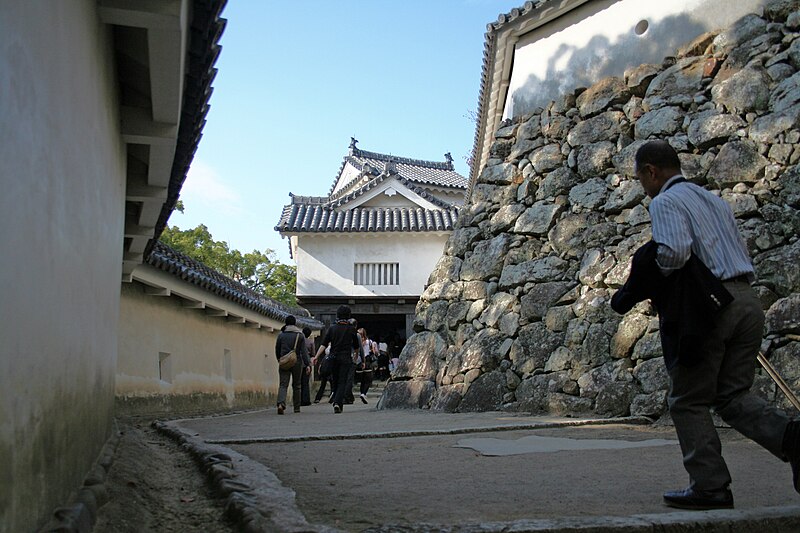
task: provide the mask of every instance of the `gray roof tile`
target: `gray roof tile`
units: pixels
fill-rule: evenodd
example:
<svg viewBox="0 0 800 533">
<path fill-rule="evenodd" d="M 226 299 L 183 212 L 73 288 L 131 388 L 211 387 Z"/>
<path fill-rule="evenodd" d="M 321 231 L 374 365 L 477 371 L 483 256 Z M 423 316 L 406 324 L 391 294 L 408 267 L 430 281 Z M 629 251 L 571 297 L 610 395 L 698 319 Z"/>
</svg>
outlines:
<svg viewBox="0 0 800 533">
<path fill-rule="evenodd" d="M 436 210 L 417 208 L 357 208 L 345 211 L 336 211 L 326 206 L 293 204 L 284 207 L 281 219 L 275 229 L 280 232 L 292 233 L 297 232 L 312 232 L 316 233 L 335 232 L 416 232 L 453 231 L 458 215 L 458 207 Z"/>
<path fill-rule="evenodd" d="M 207 291 L 239 304 L 262 315 L 282 322 L 290 314 L 296 316 L 299 327 L 308 326 L 314 329 L 322 328 L 323 324 L 313 319 L 307 310 L 299 307 L 290 307 L 264 296 L 190 257 L 173 249 L 160 241 L 156 241 L 152 251 L 147 259 L 147 263 L 156 268 L 171 274 L 187 282 L 202 288 Z"/>
</svg>

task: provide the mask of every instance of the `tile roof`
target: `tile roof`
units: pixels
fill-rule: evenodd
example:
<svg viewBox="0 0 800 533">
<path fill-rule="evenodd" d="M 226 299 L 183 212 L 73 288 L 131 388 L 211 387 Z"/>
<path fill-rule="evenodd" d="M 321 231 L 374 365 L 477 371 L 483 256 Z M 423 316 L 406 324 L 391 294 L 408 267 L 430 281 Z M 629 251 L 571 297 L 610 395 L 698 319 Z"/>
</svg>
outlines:
<svg viewBox="0 0 800 533">
<path fill-rule="evenodd" d="M 284 207 L 280 221 L 275 229 L 280 232 L 313 232 L 317 233 L 352 232 L 366 233 L 371 232 L 413 232 L 452 231 L 458 216 L 458 207 L 452 207 L 445 209 L 399 208 L 356 208 L 344 211 L 337 211 L 325 205 L 292 204 Z"/>
<path fill-rule="evenodd" d="M 217 72 L 214 66 L 222 48 L 218 43 L 227 21 L 219 16 L 228 0 L 192 0 L 191 5 L 191 28 L 188 46 L 184 80 L 184 87 L 176 149 L 166 199 L 155 227 L 154 235 L 147 245 L 144 255 L 146 257 L 151 253 L 168 220 L 177 202 L 181 188 L 185 179 L 202 134 L 209 108 L 208 102 L 213 91 L 212 84 Z"/>
<path fill-rule="evenodd" d="M 440 199 L 429 192 L 425 186 L 435 186 L 453 189 L 466 189 L 466 179 L 453 170 L 452 159 L 448 153 L 444 162 L 424 161 L 365 151 L 357 148 L 355 139 L 351 139 L 350 150 L 338 172 L 340 176 L 347 162 L 363 173 L 334 194 L 335 182 L 328 196 L 301 196 L 290 193 L 291 203 L 285 206 L 275 230 L 281 232 L 419 232 L 452 231 L 458 216 L 459 206 Z M 347 208 L 347 204 L 390 179 L 395 180 L 436 207 L 431 209 L 412 207 Z"/>
<path fill-rule="evenodd" d="M 342 164 L 330 190 L 329 195 L 333 193 L 343 169 L 348 162 L 360 171 L 366 170 L 371 173 L 376 175 L 382 172 L 394 174 L 415 183 L 452 188 L 466 189 L 467 183 L 466 178 L 455 172 L 452 157 L 449 153 L 445 154 L 445 161 L 439 162 L 414 159 L 363 150 L 356 147 L 357 140 L 352 137 L 348 155 L 344 157 Z"/>
<path fill-rule="evenodd" d="M 194 259 L 173 249 L 164 243 L 157 241 L 146 261 L 151 266 L 174 275 L 179 278 L 212 293 L 239 304 L 262 315 L 282 322 L 290 314 L 295 316 L 300 327 L 308 326 L 314 329 L 322 328 L 322 323 L 314 320 L 306 309 L 287 306 L 260 294 Z"/>
</svg>

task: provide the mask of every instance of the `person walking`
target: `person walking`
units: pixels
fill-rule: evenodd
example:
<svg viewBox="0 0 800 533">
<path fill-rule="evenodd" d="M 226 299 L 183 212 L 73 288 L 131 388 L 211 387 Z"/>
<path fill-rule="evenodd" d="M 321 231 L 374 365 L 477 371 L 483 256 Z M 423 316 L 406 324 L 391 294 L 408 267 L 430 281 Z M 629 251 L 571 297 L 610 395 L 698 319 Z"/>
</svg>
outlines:
<svg viewBox="0 0 800 533">
<path fill-rule="evenodd" d="M 319 387 L 314 399 L 313 403 L 316 404 L 320 402 L 325 393 L 327 384 L 330 383 L 331 392 L 330 395 L 329 403 L 333 403 L 333 396 L 335 392 L 335 384 L 333 380 L 333 373 L 322 375 L 320 371 L 321 367 L 321 362 L 319 358 L 324 355 L 327 356 L 330 352 L 330 346 L 322 346 L 317 354 L 312 359 L 312 365 L 317 371 L 320 378 L 320 382 Z"/>
<path fill-rule="evenodd" d="M 360 344 L 356 330 L 351 321 L 351 310 L 347 305 L 342 305 L 337 310 L 337 322 L 330 326 L 326 332 L 321 345 L 314 359 L 314 364 L 328 346 L 335 359 L 333 369 L 335 388 L 333 396 L 334 413 L 342 413 L 345 396 L 345 390 L 348 385 L 348 378 L 351 374 L 354 366 L 353 354 L 360 349 Z M 352 381 L 349 381 L 350 388 L 352 393 Z"/>
<path fill-rule="evenodd" d="M 310 390 L 310 380 L 312 368 L 309 358 L 307 365 L 305 366 L 301 375 L 301 406 L 307 406 L 311 405 Z M 315 352 L 315 344 L 313 339 L 311 338 L 312 332 L 311 328 L 306 326 L 301 330 L 305 338 L 306 353 L 306 357 L 310 358 Z"/>
<path fill-rule="evenodd" d="M 366 395 L 372 382 L 373 373 L 372 364 L 377 356 L 377 344 L 368 337 L 365 328 L 359 328 L 358 331 L 361 349 L 360 348 L 358 357 L 356 361 L 356 373 L 359 379 L 360 385 L 360 398 L 363 404 L 368 404 Z"/>
<path fill-rule="evenodd" d="M 798 476 L 800 464 L 800 429 L 798 423 L 751 391 L 764 323 L 760 299 L 751 286 L 755 276 L 751 260 L 730 208 L 724 200 L 701 187 L 689 182 L 682 176 L 678 154 L 666 141 L 648 141 L 635 154 L 635 173 L 645 192 L 652 200 L 649 206 L 653 240 L 634 253 L 629 279 L 612 298 L 612 306 L 617 312 L 625 313 L 637 302 L 650 297 L 658 309 L 662 347 L 670 382 L 668 406 L 677 434 L 690 483 L 687 489 L 664 492 L 663 499 L 667 506 L 692 510 L 730 508 L 734 505 L 730 474 L 721 452 L 721 444 L 710 412 L 712 408 L 728 424 L 792 466 L 794 487 L 799 493 Z"/>
<path fill-rule="evenodd" d="M 290 378 L 292 383 L 293 395 L 292 399 L 294 412 L 299 413 L 301 406 L 301 374 L 311 365 L 306 349 L 305 338 L 302 332 L 296 325 L 296 318 L 292 315 L 288 315 L 285 320 L 285 325 L 276 340 L 275 351 L 277 360 L 294 349 L 298 355 L 295 365 L 291 369 L 285 370 L 279 369 L 279 389 L 277 403 L 277 411 L 279 415 L 283 414 L 286 408 L 286 398 Z"/>
</svg>

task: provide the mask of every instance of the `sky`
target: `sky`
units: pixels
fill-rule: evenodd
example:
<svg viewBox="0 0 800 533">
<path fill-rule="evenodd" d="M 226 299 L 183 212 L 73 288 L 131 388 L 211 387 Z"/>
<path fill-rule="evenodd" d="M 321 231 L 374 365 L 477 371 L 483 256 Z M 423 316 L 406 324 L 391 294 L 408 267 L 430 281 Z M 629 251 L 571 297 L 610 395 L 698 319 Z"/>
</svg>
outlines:
<svg viewBox="0 0 800 533">
<path fill-rule="evenodd" d="M 361 149 L 425 160 L 444 161 L 444 153 L 451 152 L 457 172 L 467 177 L 469 171 L 465 159 L 473 146 L 475 126 L 468 113 L 477 111 L 486 25 L 525 1 L 514 0 L 229 0 L 222 16 L 228 21 L 220 43 L 223 48 L 216 65 L 218 70 L 203 135 L 181 192 L 185 213 L 174 212 L 168 223 L 185 230 L 204 223 L 215 239 L 243 252 L 273 250 L 280 261 L 292 265 L 287 242 L 274 229 L 290 194 L 327 196 L 353 136 Z"/>
</svg>

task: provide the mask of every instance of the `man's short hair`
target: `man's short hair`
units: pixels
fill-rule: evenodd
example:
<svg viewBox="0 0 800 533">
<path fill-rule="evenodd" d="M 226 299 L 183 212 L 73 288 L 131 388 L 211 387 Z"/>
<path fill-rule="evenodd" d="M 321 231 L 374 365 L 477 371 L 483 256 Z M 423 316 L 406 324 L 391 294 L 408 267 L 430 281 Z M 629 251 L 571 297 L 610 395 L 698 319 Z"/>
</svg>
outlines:
<svg viewBox="0 0 800 533">
<path fill-rule="evenodd" d="M 336 315 L 338 319 L 346 320 L 350 319 L 351 315 L 351 309 L 346 305 L 342 305 L 338 307 Z"/>
<path fill-rule="evenodd" d="M 646 143 L 637 150 L 635 157 L 635 163 L 637 171 L 645 165 L 650 164 L 658 168 L 679 170 L 681 166 L 678 154 L 668 142 L 661 140 L 654 140 Z"/>
<path fill-rule="evenodd" d="M 294 325 L 296 324 L 296 320 L 295 316 L 291 315 L 287 315 L 285 319 L 285 325 Z"/>
<path fill-rule="evenodd" d="M 302 329 L 303 335 L 307 338 L 311 337 L 312 331 L 310 327 L 307 326 Z"/>
</svg>

